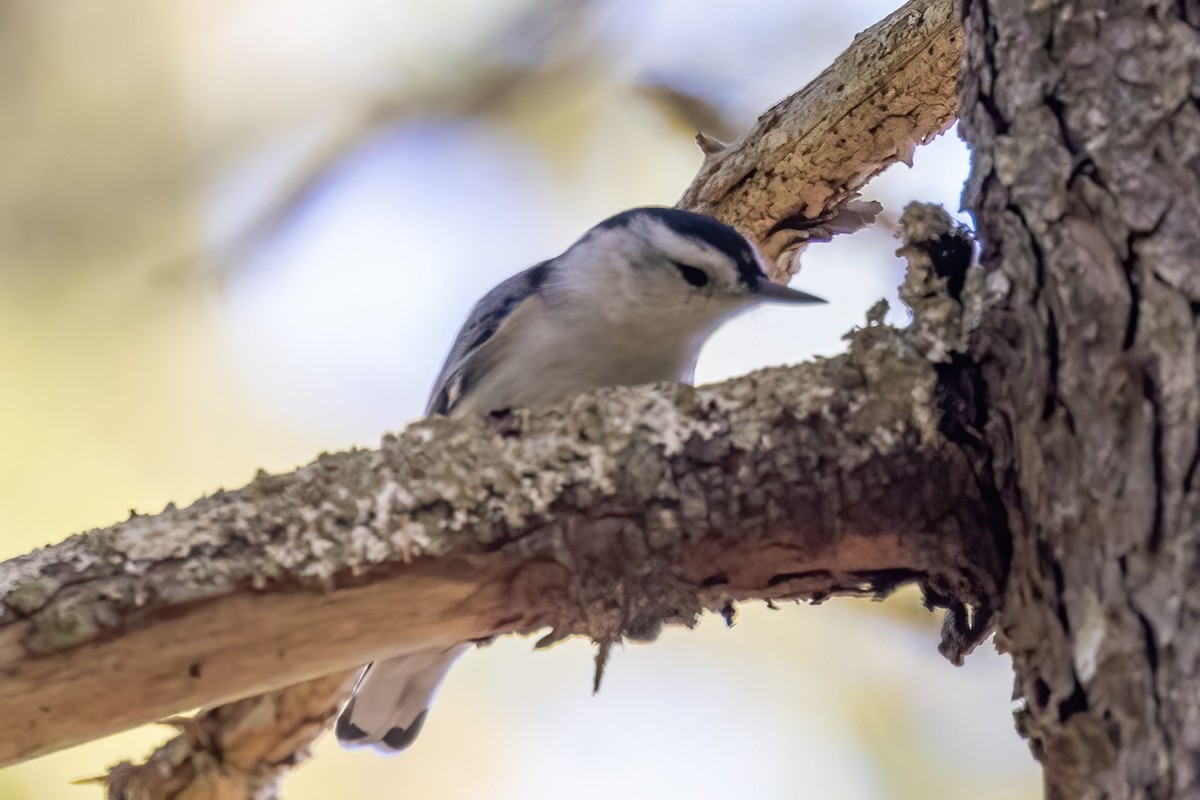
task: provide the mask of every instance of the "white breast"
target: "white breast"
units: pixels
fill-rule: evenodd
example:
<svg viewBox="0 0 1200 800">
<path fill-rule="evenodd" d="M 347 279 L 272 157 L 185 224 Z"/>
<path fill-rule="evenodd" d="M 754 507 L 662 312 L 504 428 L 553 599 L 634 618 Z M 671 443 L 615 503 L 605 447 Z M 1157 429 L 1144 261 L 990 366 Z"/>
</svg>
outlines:
<svg viewBox="0 0 1200 800">
<path fill-rule="evenodd" d="M 531 407 L 557 403 L 577 393 L 604 386 L 635 385 L 663 381 L 690 380 L 703 336 L 691 331 L 664 331 L 650 319 L 640 325 L 636 321 L 614 326 L 611 320 L 556 310 L 542 308 L 533 313 L 516 312 L 488 344 L 490 367 L 474 387 L 470 388 L 455 412 L 476 414 L 514 407 Z"/>
</svg>

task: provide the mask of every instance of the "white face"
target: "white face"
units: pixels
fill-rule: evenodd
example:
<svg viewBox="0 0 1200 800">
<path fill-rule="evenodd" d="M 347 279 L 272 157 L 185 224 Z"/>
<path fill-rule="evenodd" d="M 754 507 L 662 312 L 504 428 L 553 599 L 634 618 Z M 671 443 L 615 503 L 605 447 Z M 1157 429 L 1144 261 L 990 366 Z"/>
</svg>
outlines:
<svg viewBox="0 0 1200 800">
<path fill-rule="evenodd" d="M 730 232 L 717 247 L 687 228 L 683 233 L 650 215 L 631 217 L 626 225 L 598 226 L 563 255 L 559 274 L 564 288 L 577 299 L 584 299 L 605 317 L 625 325 L 698 334 L 709 331 L 726 318 L 755 304 L 759 299 L 744 275 L 752 269 L 765 282 L 758 254 L 747 242 L 727 228 L 716 233 Z"/>
</svg>

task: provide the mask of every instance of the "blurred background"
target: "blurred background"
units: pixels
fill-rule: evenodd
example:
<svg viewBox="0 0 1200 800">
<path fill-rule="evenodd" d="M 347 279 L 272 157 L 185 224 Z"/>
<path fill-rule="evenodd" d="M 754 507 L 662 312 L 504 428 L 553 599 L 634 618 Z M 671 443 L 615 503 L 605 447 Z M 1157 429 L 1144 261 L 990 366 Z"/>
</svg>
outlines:
<svg viewBox="0 0 1200 800">
<path fill-rule="evenodd" d="M 499 279 L 560 251 L 595 221 L 634 204 L 673 204 L 700 165 L 694 131 L 732 139 L 770 105 L 816 76 L 860 31 L 894 9 L 899 0 L 850 3 L 682 0 L 107 0 L 8 0 L 0 5 L 0 437 L 0 557 L 9 557 L 75 532 L 248 481 L 257 468 L 285 471 L 325 451 L 367 445 L 419 415 L 438 364 L 471 303 Z M 417 746 L 396 758 L 342 751 L 329 739 L 285 783 L 289 800 L 341 797 L 532 798 L 1035 798 L 1039 772 L 1011 726 L 1009 661 L 986 646 L 958 670 L 936 655 L 937 623 L 909 592 L 883 604 L 843 600 L 820 607 L 744 608 L 731 631 L 719 619 L 615 652 L 600 695 L 590 696 L 592 648 L 578 640 L 532 655 L 530 640 L 508 639 L 472 653 L 454 668 Z M 762 308 L 723 329 L 705 350 L 696 375 L 701 383 L 841 349 L 841 337 L 881 295 L 893 299 L 892 321 L 907 321 L 893 297 L 902 272 L 891 227 L 906 201 L 934 200 L 956 209 L 969 158 L 953 130 L 874 182 L 866 193 L 887 209 L 874 229 L 808 250 L 796 285 L 832 300 L 816 309 Z M 88 800 L 101 790 L 72 784 L 123 758 L 138 758 L 171 733 L 153 725 L 0 771 L 2 800 Z"/>
</svg>

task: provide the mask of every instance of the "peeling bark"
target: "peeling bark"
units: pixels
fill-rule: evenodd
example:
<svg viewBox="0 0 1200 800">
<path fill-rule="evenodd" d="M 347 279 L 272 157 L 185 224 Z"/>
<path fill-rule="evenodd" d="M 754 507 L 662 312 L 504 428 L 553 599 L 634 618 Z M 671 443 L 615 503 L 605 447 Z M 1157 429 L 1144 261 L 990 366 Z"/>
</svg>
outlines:
<svg viewBox="0 0 1200 800">
<path fill-rule="evenodd" d="M 992 453 L 991 476 L 1002 495 L 1012 539 L 1012 571 L 997 639 L 1014 657 L 1019 726 L 1044 766 L 1048 798 L 1190 798 L 1200 796 L 1200 597 L 1196 585 L 1200 512 L 1200 266 L 1200 173 L 1200 116 L 1194 94 L 1200 67 L 1199 14 L 1194 3 L 1047 0 L 1035 4 L 971 0 L 965 4 L 968 60 L 962 91 L 963 129 L 975 152 L 967 199 L 977 214 L 991 296 L 972 342 L 973 372 L 988 397 L 984 447 Z"/>
<path fill-rule="evenodd" d="M 678 205 L 682 208 L 713 215 L 742 230 L 756 242 L 773 267 L 772 277 L 781 281 L 798 270 L 798 254 L 809 241 L 824 241 L 836 234 L 856 230 L 873 221 L 879 205 L 855 201 L 858 191 L 873 177 L 896 162 L 910 164 L 914 150 L 950 127 L 957 114 L 956 80 L 962 57 L 962 36 L 957 5 L 953 0 L 921 0 L 907 4 L 859 35 L 848 50 L 806 87 L 767 110 L 741 140 L 725 145 L 703 134 L 697 141 L 706 159 Z"/>
</svg>

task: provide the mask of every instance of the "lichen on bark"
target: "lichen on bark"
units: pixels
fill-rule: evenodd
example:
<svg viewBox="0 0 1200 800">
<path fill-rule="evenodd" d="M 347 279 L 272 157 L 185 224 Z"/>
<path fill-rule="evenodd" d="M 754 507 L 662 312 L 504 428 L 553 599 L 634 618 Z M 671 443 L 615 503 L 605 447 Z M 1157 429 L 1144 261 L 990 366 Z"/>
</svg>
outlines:
<svg viewBox="0 0 1200 800">
<path fill-rule="evenodd" d="M 950 609 L 943 651 L 956 661 L 986 633 L 1004 576 L 989 531 L 978 526 L 982 498 L 968 464 L 938 431 L 938 368 L 967 318 L 945 312 L 944 279 L 912 249 L 909 299 L 918 322 L 906 332 L 873 321 L 849 334 L 846 354 L 788 368 L 764 370 L 715 386 L 617 387 L 578 396 L 558 408 L 514 411 L 484 419 L 430 419 L 384 439 L 380 449 L 328 455 L 288 475 L 260 475 L 249 486 L 77 537 L 8 564 L 0 640 L 0 701 L 29 724 L 20 737 L 0 738 L 0 751 L 9 759 L 225 697 L 347 668 L 380 655 L 499 634 L 550 629 L 550 639 L 580 633 L 603 643 L 651 636 L 666 623 L 692 625 L 702 610 L 726 612 L 734 601 L 758 598 L 823 598 L 835 594 L 884 595 L 906 580 L 921 583 L 931 604 Z M 141 705 L 102 692 L 114 671 L 140 687 Z M 921 322 L 926 309 L 935 310 L 944 332 Z M 33 570 L 50 582 L 33 591 L 26 582 Z M 411 609 L 399 620 L 385 609 Z"/>
</svg>

